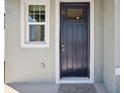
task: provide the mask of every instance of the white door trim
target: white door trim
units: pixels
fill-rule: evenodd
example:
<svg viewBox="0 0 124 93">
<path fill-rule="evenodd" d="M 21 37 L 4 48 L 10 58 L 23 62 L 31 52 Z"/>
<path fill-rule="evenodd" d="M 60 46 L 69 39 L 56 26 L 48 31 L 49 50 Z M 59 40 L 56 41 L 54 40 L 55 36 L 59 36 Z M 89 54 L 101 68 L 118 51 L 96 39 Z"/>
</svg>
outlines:
<svg viewBox="0 0 124 93">
<path fill-rule="evenodd" d="M 56 21 L 55 26 L 55 77 L 56 83 L 94 83 L 94 0 L 55 0 L 55 17 Z M 60 79 L 60 52 L 59 48 L 60 38 L 59 39 L 60 35 L 59 37 L 60 33 L 60 2 L 89 2 L 90 4 L 90 78 L 83 78 L 67 79 Z"/>
</svg>

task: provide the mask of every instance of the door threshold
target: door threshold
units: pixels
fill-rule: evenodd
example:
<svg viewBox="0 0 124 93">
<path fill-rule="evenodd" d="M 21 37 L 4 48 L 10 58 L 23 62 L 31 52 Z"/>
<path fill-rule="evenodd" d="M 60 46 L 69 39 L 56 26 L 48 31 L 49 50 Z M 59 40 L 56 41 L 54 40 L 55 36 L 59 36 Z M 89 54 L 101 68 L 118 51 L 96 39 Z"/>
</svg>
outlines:
<svg viewBox="0 0 124 93">
<path fill-rule="evenodd" d="M 91 79 L 87 77 L 63 77 L 65 78 L 61 78 L 58 82 L 59 83 L 63 83 L 70 84 L 71 82 L 71 84 L 84 83 L 93 83 Z"/>
</svg>

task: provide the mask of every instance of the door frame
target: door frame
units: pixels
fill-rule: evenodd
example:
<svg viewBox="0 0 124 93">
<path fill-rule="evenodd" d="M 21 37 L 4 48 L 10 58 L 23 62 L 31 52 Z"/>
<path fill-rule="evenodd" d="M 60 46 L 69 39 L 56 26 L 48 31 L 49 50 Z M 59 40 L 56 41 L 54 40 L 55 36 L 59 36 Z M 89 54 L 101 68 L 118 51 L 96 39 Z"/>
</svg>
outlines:
<svg viewBox="0 0 124 93">
<path fill-rule="evenodd" d="M 94 83 L 94 0 L 55 0 L 55 21 L 56 19 L 55 24 L 55 82 L 58 83 Z M 76 3 L 81 2 L 83 3 L 84 2 L 89 2 L 90 4 L 90 78 L 82 78 L 84 77 L 80 78 L 82 77 L 76 78 L 65 78 L 61 79 L 60 76 L 60 46 L 59 48 L 60 42 L 60 3 L 62 2 L 71 2 L 69 3 L 74 2 Z"/>
</svg>

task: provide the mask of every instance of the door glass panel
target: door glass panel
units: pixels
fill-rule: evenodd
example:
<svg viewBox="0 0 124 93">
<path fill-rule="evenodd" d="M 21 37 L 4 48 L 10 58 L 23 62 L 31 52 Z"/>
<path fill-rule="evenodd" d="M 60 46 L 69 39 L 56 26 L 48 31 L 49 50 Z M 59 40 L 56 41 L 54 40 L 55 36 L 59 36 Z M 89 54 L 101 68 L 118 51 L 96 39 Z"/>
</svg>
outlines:
<svg viewBox="0 0 124 93">
<path fill-rule="evenodd" d="M 72 20 L 81 20 L 83 16 L 83 9 L 75 9 L 71 8 L 73 9 L 69 8 L 67 10 L 67 19 Z"/>
<path fill-rule="evenodd" d="M 30 25 L 30 38 L 29 36 L 31 42 L 32 41 L 44 41 L 45 39 L 44 30 L 45 32 L 45 26 L 43 25 Z"/>
</svg>

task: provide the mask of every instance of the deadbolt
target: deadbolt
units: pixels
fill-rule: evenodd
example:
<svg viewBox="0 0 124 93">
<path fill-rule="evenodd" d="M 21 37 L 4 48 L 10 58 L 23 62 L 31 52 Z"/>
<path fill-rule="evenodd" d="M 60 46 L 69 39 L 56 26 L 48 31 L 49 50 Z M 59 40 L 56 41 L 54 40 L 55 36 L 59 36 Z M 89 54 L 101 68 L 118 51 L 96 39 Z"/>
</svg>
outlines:
<svg viewBox="0 0 124 93">
<path fill-rule="evenodd" d="M 61 46 L 64 47 L 64 45 Z"/>
</svg>

